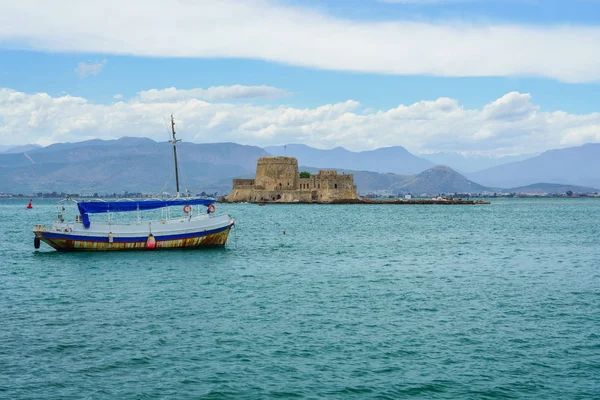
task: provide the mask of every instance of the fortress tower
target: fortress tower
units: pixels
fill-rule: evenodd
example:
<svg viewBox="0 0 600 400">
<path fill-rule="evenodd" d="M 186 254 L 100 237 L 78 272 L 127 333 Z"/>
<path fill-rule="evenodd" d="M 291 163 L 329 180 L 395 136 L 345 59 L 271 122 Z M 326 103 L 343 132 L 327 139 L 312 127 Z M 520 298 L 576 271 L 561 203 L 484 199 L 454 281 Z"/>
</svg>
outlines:
<svg viewBox="0 0 600 400">
<path fill-rule="evenodd" d="M 297 159 L 293 157 L 263 157 L 258 160 L 257 165 L 255 181 L 255 188 L 266 190 L 297 190 L 299 176 Z"/>
</svg>

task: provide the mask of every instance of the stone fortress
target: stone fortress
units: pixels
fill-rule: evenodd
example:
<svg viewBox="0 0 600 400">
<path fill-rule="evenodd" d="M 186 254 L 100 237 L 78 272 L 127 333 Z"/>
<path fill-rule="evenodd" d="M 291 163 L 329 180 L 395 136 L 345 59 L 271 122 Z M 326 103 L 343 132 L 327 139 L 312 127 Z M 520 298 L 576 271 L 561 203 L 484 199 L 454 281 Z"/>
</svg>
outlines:
<svg viewBox="0 0 600 400">
<path fill-rule="evenodd" d="M 293 157 L 271 156 L 259 158 L 257 166 L 255 179 L 234 179 L 231 193 L 225 199 L 229 202 L 245 202 L 262 203 L 273 202 L 290 203 L 294 202 L 311 203 L 324 203 L 342 200 L 352 200 L 359 199 L 354 182 L 352 174 L 339 174 L 334 170 L 321 170 L 316 174 L 312 174 L 308 177 L 300 178 L 297 159 Z"/>
</svg>

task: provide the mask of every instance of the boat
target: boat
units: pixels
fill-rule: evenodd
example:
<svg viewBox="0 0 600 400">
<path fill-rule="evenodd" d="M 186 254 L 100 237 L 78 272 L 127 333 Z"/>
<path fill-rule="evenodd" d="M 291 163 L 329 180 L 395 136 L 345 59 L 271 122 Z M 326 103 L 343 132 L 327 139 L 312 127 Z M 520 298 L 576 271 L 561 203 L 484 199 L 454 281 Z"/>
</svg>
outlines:
<svg viewBox="0 0 600 400">
<path fill-rule="evenodd" d="M 180 196 L 176 146 L 181 139 L 176 139 L 175 122 L 171 115 L 172 144 L 173 144 L 176 185 L 177 194 L 175 198 L 165 199 L 122 199 L 114 201 L 99 199 L 88 201 L 78 201 L 69 199 L 59 200 L 56 219 L 51 225 L 37 224 L 33 227 L 34 239 L 34 247 L 38 250 L 42 241 L 58 251 L 102 251 L 135 250 L 190 249 L 225 246 L 231 229 L 235 226 L 235 222 L 229 214 L 215 214 L 215 199 Z M 76 204 L 78 213 L 74 221 L 66 222 L 64 217 L 65 205 L 70 202 Z M 158 210 L 162 211 L 159 219 L 147 220 L 142 216 L 143 211 Z M 135 213 L 127 221 L 113 221 L 113 213 Z M 91 214 L 104 215 L 108 220 L 101 222 L 89 220 Z M 181 211 L 176 211 L 181 206 Z"/>
</svg>

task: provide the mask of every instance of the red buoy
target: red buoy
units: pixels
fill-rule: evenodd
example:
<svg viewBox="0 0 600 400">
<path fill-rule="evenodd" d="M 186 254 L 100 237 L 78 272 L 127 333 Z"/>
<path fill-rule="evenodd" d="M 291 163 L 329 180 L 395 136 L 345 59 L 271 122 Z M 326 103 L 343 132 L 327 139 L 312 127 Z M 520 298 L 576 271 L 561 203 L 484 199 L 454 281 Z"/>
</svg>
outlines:
<svg viewBox="0 0 600 400">
<path fill-rule="evenodd" d="M 156 241 L 153 235 L 151 233 L 148 238 L 146 243 L 146 247 L 150 249 L 154 249 L 156 245 Z"/>
<path fill-rule="evenodd" d="M 29 209 L 33 208 L 32 207 L 32 199 L 30 199 L 28 204 L 26 208 Z"/>
</svg>

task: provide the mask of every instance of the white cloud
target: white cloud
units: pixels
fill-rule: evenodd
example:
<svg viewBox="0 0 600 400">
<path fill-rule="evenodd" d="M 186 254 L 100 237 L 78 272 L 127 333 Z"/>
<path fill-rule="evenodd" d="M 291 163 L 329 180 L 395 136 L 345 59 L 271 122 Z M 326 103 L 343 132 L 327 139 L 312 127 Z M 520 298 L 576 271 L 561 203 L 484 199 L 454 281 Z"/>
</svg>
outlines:
<svg viewBox="0 0 600 400">
<path fill-rule="evenodd" d="M 59 52 L 83 52 L 168 57 L 229 57 L 258 59 L 331 70 L 361 71 L 388 74 L 420 74 L 442 76 L 540 76 L 571 82 L 600 81 L 600 28 L 568 24 L 548 26 L 527 26 L 511 24 L 435 23 L 403 21 L 356 21 L 330 16 L 308 8 L 286 6 L 277 1 L 257 0 L 186 1 L 148 0 L 85 2 L 74 0 L 39 1 L 23 0 L 17 2 L 4 1 L 0 18 L 0 41 L 14 47 Z M 69 15 L 69 24 L 65 23 L 65 15 Z M 169 23 L 164 22 L 166 9 Z"/>
<path fill-rule="evenodd" d="M 530 94 L 509 93 L 480 109 L 466 109 L 454 99 L 446 98 L 400 106 L 386 110 L 365 111 L 359 103 L 353 100 L 303 109 L 287 106 L 273 106 L 204 101 L 192 98 L 157 102 L 142 102 L 138 98 L 106 104 L 97 104 L 80 97 L 65 96 L 53 97 L 45 93 L 29 94 L 9 89 L 0 89 L 0 141 L 5 144 L 37 143 L 45 145 L 56 142 L 77 141 L 95 138 L 107 139 L 120 137 L 125 134 L 150 137 L 156 140 L 167 140 L 164 131 L 164 118 L 171 113 L 175 114 L 180 135 L 185 141 L 200 142 L 221 142 L 228 141 L 259 146 L 290 143 L 303 143 L 320 148 L 345 147 L 352 150 L 364 150 L 387 146 L 402 145 L 414 152 L 453 151 L 472 152 L 497 156 L 512 154 L 531 153 L 590 142 L 600 142 L 600 113 L 578 115 L 561 112 L 542 112 L 531 101 Z"/>
<path fill-rule="evenodd" d="M 102 72 L 107 63 L 107 59 L 95 64 L 90 64 L 82 62 L 78 63 L 75 71 L 81 79 L 85 78 L 89 76 L 95 76 Z"/>
<path fill-rule="evenodd" d="M 123 95 L 119 94 L 116 94 L 112 97 L 115 99 L 119 100 L 123 98 Z"/>
<path fill-rule="evenodd" d="M 202 99 L 212 101 L 238 99 L 245 99 L 260 98 L 273 99 L 288 96 L 290 93 L 278 88 L 267 86 L 252 86 L 235 85 L 231 86 L 224 86 L 210 87 L 206 89 L 196 88 L 187 90 L 177 89 L 174 87 L 160 90 L 154 89 L 138 92 L 138 98 L 140 102 L 153 102 L 174 101 L 190 99 Z"/>
<path fill-rule="evenodd" d="M 590 125 L 582 126 L 571 128 L 566 131 L 566 135 L 562 139 L 560 143 L 564 146 L 572 146 L 581 145 L 587 143 L 600 143 L 600 124 L 595 125 Z"/>
</svg>

